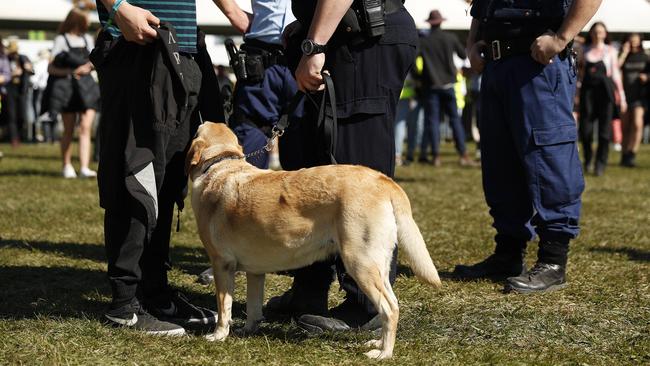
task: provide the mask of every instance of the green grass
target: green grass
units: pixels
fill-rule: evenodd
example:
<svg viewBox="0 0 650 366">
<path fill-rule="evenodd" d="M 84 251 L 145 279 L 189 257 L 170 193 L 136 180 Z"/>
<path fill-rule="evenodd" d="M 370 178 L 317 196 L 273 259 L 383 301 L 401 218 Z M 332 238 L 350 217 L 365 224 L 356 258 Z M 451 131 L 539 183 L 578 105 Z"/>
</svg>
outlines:
<svg viewBox="0 0 650 366">
<path fill-rule="evenodd" d="M 372 336 L 364 333 L 307 337 L 294 324 L 264 323 L 260 334 L 245 338 L 230 337 L 223 343 L 208 343 L 199 334 L 177 339 L 147 337 L 135 332 L 102 326 L 101 317 L 110 299 L 105 273 L 102 211 L 98 206 L 96 181 L 60 179 L 60 164 L 56 145 L 25 145 L 17 150 L 0 144 L 5 156 L 0 163 L 0 365 L 15 364 L 209 364 L 338 365 L 374 363 L 366 360 L 361 344 Z M 543 295 L 506 295 L 501 292 L 502 284 L 488 281 L 460 282 L 445 280 L 442 290 L 434 290 L 421 284 L 405 269 L 398 278 L 394 289 L 400 301 L 401 316 L 394 358 L 384 364 L 409 365 L 454 364 L 570 364 L 609 365 L 650 363 L 650 149 L 646 145 L 639 155 L 640 168 L 629 170 L 615 165 L 620 155 L 613 152 L 605 177 L 587 177 L 581 235 L 571 246 L 568 289 Z M 481 189 L 480 170 L 459 168 L 450 146 L 444 146 L 443 168 L 414 165 L 398 169 L 397 178 L 411 198 L 415 216 L 439 272 L 450 272 L 455 264 L 480 260 L 491 252 L 493 231 Z M 199 304 L 215 308 L 213 288 L 197 284 L 194 277 L 209 265 L 197 235 L 193 216 L 189 207 L 182 216 L 182 232 L 173 234 L 171 282 Z M 238 274 L 235 298 L 235 326 L 244 324 L 245 278 Z M 290 286 L 288 277 L 268 275 L 265 299 L 281 293 Z M 342 298 L 335 284 L 329 297 L 333 304 Z M 537 245 L 531 242 L 528 261 L 534 261 Z"/>
</svg>

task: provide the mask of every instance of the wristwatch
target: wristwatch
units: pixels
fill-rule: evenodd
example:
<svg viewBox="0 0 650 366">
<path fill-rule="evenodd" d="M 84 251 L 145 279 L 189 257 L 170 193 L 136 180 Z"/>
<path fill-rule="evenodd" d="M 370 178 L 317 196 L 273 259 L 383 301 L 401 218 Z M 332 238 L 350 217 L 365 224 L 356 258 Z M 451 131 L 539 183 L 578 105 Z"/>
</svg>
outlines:
<svg viewBox="0 0 650 366">
<path fill-rule="evenodd" d="M 301 49 L 304 55 L 311 55 L 320 53 L 324 53 L 326 50 L 326 45 L 321 45 L 314 42 L 314 41 L 310 39 L 306 39 L 302 41 L 301 45 Z"/>
</svg>

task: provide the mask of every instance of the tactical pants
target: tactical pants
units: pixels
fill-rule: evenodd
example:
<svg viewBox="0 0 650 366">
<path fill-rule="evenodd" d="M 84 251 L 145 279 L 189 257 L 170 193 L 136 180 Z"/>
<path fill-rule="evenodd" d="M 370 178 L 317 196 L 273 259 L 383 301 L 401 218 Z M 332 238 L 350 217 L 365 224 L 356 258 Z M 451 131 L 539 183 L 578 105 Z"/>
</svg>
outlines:
<svg viewBox="0 0 650 366">
<path fill-rule="evenodd" d="M 270 127 L 276 124 L 280 118 L 284 114 L 292 98 L 297 93 L 297 85 L 290 71 L 286 66 L 274 65 L 265 70 L 263 80 L 256 82 L 241 81 L 237 83 L 233 97 L 234 115 L 230 122 L 230 126 L 235 133 L 246 154 L 256 151 L 265 146 L 267 140 L 263 131 L 255 126 L 266 126 Z M 250 163 L 259 168 L 268 168 L 268 153 L 264 152 L 256 157 L 249 159 Z M 303 114 L 300 106 L 290 118 Z"/>
<path fill-rule="evenodd" d="M 480 126 L 483 185 L 486 199 L 497 233 L 525 242 L 533 239 L 536 230 L 541 239 L 553 235 L 574 238 L 578 235 L 582 193 L 584 188 L 584 181 L 577 149 L 577 130 L 572 111 L 576 82 L 576 75 L 568 59 L 562 60 L 556 57 L 550 65 L 544 66 L 536 62 L 528 55 L 520 55 L 486 63 L 480 99 L 481 106 L 479 122 Z"/>
<path fill-rule="evenodd" d="M 339 121 L 336 133 L 337 147 L 334 156 L 338 164 L 356 164 L 369 167 L 392 177 L 394 173 L 395 161 L 394 122 L 396 107 L 406 75 L 415 59 L 417 35 L 413 21 L 407 11 L 403 10 L 388 16 L 386 20 L 386 33 L 379 41 L 355 46 L 342 45 L 327 52 L 325 69 L 329 70 L 335 86 Z M 322 136 L 316 126 L 317 114 L 313 104 L 305 101 L 305 116 L 297 123 L 292 123 L 280 141 L 280 155 L 282 166 L 288 170 L 327 164 L 322 158 Z M 333 278 L 332 261 L 324 261 L 295 271 L 294 287 L 300 287 L 303 294 L 307 292 L 327 293 Z M 340 287 L 346 291 L 346 298 L 360 306 L 371 315 L 377 313 L 373 305 L 345 270 L 340 260 L 335 260 Z M 397 250 L 395 249 L 391 265 L 390 282 L 395 282 Z"/>
</svg>

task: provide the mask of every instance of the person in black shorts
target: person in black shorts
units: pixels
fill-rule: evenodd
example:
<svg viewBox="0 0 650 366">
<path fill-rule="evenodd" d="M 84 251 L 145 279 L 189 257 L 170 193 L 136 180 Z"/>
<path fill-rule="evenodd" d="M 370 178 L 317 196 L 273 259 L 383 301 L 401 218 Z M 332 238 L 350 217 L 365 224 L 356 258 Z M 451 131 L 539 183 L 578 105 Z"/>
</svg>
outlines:
<svg viewBox="0 0 650 366">
<path fill-rule="evenodd" d="M 643 132 L 644 120 L 644 102 L 646 98 L 648 75 L 650 71 L 650 67 L 648 55 L 644 51 L 642 47 L 642 36 L 638 33 L 633 33 L 628 36 L 622 47 L 621 53 L 619 56 L 619 63 L 622 69 L 622 74 L 623 85 L 628 105 L 628 110 L 623 116 L 622 120 L 623 124 L 623 146 L 620 165 L 627 167 L 634 167 L 636 164 L 636 155 L 640 145 Z"/>
</svg>

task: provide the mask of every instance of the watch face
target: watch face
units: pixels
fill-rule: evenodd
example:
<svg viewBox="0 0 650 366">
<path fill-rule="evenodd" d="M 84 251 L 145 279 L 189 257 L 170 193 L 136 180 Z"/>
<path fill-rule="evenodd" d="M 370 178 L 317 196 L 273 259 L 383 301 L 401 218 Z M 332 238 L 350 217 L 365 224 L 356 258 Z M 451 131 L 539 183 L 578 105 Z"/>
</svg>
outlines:
<svg viewBox="0 0 650 366">
<path fill-rule="evenodd" d="M 304 54 L 309 55 L 313 52 L 314 46 L 314 44 L 309 40 L 304 40 L 301 45 L 302 51 Z"/>
</svg>

